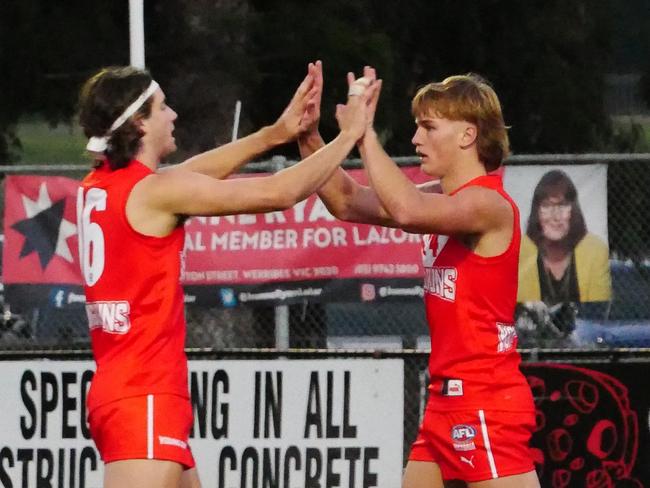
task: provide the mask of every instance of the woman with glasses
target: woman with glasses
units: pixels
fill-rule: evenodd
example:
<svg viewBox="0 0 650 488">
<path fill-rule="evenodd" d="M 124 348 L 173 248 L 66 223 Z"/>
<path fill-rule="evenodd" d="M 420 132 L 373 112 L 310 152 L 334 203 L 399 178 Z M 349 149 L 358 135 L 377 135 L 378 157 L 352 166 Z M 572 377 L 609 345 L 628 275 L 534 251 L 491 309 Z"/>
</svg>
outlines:
<svg viewBox="0 0 650 488">
<path fill-rule="evenodd" d="M 530 214 L 527 225 L 526 235 L 522 237 L 520 257 L 518 302 L 541 301 L 550 306 L 562 303 L 601 302 L 610 300 L 611 290 L 608 249 L 607 244 L 594 234 L 589 233 L 578 201 L 576 187 L 565 172 L 558 170 L 553 170 L 546 173 L 540 180 L 535 188 Z"/>
</svg>

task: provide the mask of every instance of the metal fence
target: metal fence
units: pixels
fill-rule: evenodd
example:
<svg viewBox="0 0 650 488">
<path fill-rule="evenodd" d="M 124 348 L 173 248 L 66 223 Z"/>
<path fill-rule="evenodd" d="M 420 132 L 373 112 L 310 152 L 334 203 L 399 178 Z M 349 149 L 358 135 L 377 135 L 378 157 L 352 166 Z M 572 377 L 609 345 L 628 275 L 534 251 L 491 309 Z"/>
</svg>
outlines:
<svg viewBox="0 0 650 488">
<path fill-rule="evenodd" d="M 613 291 L 611 302 L 595 304 L 565 304 L 561 307 L 523 306 L 518 307 L 518 322 L 521 347 L 527 349 L 553 348 L 584 349 L 625 347 L 629 348 L 650 347 L 650 217 L 646 209 L 650 206 L 650 154 L 583 154 L 579 155 L 525 155 L 510 157 L 506 166 L 527 164 L 570 165 L 607 163 L 607 205 L 611 276 Z M 186 304 L 188 327 L 187 346 L 193 348 L 229 349 L 238 348 L 266 349 L 273 348 L 383 350 L 428 350 L 428 335 L 422 303 L 416 302 L 370 304 L 364 303 L 305 303 L 270 307 L 205 308 Z M 16 313 L 15 307 L 3 301 L 3 314 L 0 323 L 0 351 L 15 352 L 30 350 L 89 350 L 89 344 L 83 307 L 73 308 L 41 307 Z M 42 174 L 80 178 L 87 168 L 76 166 L 30 165 L 0 167 L 3 174 Z M 251 164 L 245 169 L 250 172 L 267 172 L 289 163 L 278 157 L 265 162 Z M 399 164 L 404 166 L 418 164 L 414 158 L 397 158 Z M 359 167 L 359 160 L 349 160 L 345 167 Z"/>
<path fill-rule="evenodd" d="M 622 155 L 544 155 L 511 157 L 509 165 L 532 164 L 560 165 L 594 163 L 607 163 L 607 209 L 610 256 L 609 265 L 613 291 L 611 302 L 595 304 L 569 304 L 555 308 L 540 305 L 518 307 L 518 326 L 523 360 L 530 365 L 539 361 L 623 365 L 634 357 L 641 361 L 650 359 L 650 212 L 650 155 Z M 321 358 L 398 357 L 404 360 L 404 460 L 416 435 L 426 400 L 428 333 L 422 303 L 417 301 L 398 303 L 304 303 L 268 307 L 207 308 L 186 304 L 188 354 L 190 358 L 236 358 L 253 360 L 263 358 Z M 46 306 L 17 312 L 3 297 L 0 324 L 0 359 L 17 358 L 90 358 L 90 347 L 83 307 L 69 308 Z M 80 178 L 86 169 L 75 166 L 0 167 L 5 174 L 42 174 Z M 284 163 L 281 159 L 248 166 L 249 171 L 273 171 Z M 546 442 L 540 430 L 533 438 L 533 445 L 543 450 Z M 397 161 L 403 165 L 415 164 L 413 158 L 401 158 Z M 542 476 L 542 486 L 550 483 L 550 469 Z M 346 167 L 358 167 L 359 161 L 348 161 Z M 636 394 L 644 388 L 635 388 Z"/>
</svg>

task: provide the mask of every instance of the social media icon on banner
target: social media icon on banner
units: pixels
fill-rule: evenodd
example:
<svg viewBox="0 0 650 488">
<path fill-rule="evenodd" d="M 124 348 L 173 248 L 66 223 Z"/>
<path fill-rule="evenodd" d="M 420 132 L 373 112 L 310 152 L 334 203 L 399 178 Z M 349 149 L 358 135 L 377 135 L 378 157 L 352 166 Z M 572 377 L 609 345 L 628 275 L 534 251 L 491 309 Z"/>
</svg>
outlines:
<svg viewBox="0 0 650 488">
<path fill-rule="evenodd" d="M 364 283 L 362 284 L 361 285 L 361 299 L 364 301 L 371 301 L 375 300 L 376 296 L 376 290 L 374 284 Z"/>
<path fill-rule="evenodd" d="M 66 303 L 66 291 L 61 288 L 55 288 L 50 291 L 50 300 L 52 305 L 56 308 L 63 308 Z"/>
<path fill-rule="evenodd" d="M 219 290 L 221 301 L 224 307 L 235 307 L 237 304 L 237 299 L 234 290 L 230 288 L 222 288 Z"/>
</svg>

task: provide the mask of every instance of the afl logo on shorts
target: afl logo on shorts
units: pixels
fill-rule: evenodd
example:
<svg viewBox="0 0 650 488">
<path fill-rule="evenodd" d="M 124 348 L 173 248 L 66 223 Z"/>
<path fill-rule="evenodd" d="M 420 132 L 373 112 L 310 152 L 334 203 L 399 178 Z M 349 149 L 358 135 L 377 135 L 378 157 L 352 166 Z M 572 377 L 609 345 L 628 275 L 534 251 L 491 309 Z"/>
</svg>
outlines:
<svg viewBox="0 0 650 488">
<path fill-rule="evenodd" d="M 467 451 L 477 449 L 473 441 L 476 435 L 476 430 L 472 426 L 463 424 L 452 426 L 451 435 L 454 449 L 458 451 Z"/>
</svg>

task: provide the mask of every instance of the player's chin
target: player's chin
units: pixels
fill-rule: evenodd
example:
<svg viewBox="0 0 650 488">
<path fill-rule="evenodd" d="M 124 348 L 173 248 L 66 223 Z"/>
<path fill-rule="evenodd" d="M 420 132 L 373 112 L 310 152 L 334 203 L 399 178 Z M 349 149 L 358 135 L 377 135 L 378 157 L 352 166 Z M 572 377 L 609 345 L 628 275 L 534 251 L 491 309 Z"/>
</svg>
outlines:
<svg viewBox="0 0 650 488">
<path fill-rule="evenodd" d="M 439 176 L 433 170 L 433 169 L 429 163 L 428 165 L 426 159 L 421 159 L 421 161 L 420 168 L 423 173 L 429 176 L 435 177 Z"/>
</svg>

